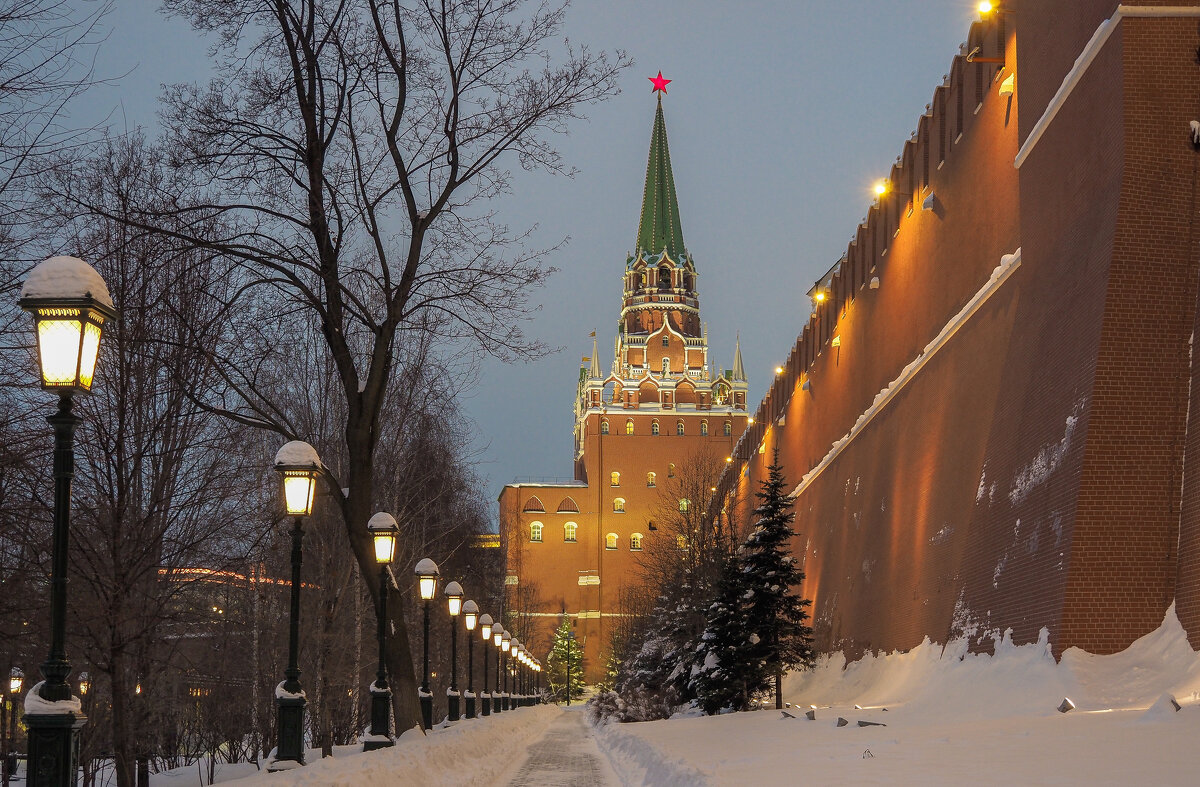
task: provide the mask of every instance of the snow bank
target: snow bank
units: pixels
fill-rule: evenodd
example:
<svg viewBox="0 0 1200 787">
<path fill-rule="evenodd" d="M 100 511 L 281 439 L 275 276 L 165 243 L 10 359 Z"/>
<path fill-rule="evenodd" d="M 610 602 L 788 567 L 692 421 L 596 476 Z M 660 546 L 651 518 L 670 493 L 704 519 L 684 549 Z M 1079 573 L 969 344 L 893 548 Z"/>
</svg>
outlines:
<svg viewBox="0 0 1200 787">
<path fill-rule="evenodd" d="M 1045 631 L 1037 642 L 1016 646 L 1007 634 L 995 634 L 995 655 L 968 653 L 966 637 L 942 646 L 926 641 L 909 652 L 869 656 L 848 665 L 841 654 L 825 657 L 813 671 L 787 676 L 783 698 L 792 705 L 790 718 L 774 710 L 608 726 L 596 729 L 596 737 L 627 785 L 726 785 L 733 787 L 808 784 L 896 785 L 1019 784 L 1129 784 L 1190 785 L 1195 783 L 1194 742 L 1200 735 L 1200 654 L 1192 651 L 1172 607 L 1160 627 L 1121 653 L 1101 657 L 1070 648 L 1056 664 Z M 1067 696 L 1077 707 L 1065 715 L 1055 710 Z M 804 718 L 811 704 L 815 719 Z M 1172 697 L 1183 707 L 1175 712 Z"/>
<path fill-rule="evenodd" d="M 554 706 L 536 706 L 483 719 L 469 720 L 424 735 L 417 729 L 409 730 L 398 738 L 394 747 L 342 757 L 311 760 L 306 767 L 274 774 L 261 773 L 236 783 L 248 787 L 259 785 L 326 785 L 330 787 L 359 787 L 363 785 L 404 784 L 490 786 L 510 765 L 506 757 L 521 759 L 527 746 L 542 735 L 548 725 L 562 711 Z"/>
</svg>

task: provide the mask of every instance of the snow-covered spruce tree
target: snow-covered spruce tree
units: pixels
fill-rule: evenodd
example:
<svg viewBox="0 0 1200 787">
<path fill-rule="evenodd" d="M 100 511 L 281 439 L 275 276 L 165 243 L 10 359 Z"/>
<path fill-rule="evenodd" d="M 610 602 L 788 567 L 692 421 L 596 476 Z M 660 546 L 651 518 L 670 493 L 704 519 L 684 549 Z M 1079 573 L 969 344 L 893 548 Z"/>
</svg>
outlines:
<svg viewBox="0 0 1200 787">
<path fill-rule="evenodd" d="M 562 622 L 556 631 L 552 648 L 547 660 L 547 679 L 551 693 L 556 697 L 566 698 L 569 678 L 571 700 L 580 697 L 584 691 L 583 656 L 583 649 L 580 642 L 574 638 L 570 621 L 564 616 Z"/>
<path fill-rule="evenodd" d="M 785 493 L 785 482 L 776 451 L 767 480 L 762 482 L 754 527 L 722 577 L 720 594 L 710 609 L 704 640 L 704 661 L 697 672 L 696 688 L 702 705 L 709 714 L 728 706 L 740 711 L 748 707 L 752 698 L 767 691 L 781 672 L 813 664 L 812 629 L 807 625 L 809 601 L 792 592 L 805 578 L 790 550 L 794 516 L 792 499 Z"/>
</svg>

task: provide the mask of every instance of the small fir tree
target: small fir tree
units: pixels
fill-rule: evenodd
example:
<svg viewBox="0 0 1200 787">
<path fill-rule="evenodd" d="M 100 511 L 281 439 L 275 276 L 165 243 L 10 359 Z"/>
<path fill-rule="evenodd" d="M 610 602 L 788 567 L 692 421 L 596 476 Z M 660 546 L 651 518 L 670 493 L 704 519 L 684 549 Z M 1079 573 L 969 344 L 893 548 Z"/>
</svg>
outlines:
<svg viewBox="0 0 1200 787">
<path fill-rule="evenodd" d="M 562 622 L 556 631 L 552 648 L 547 660 L 547 681 L 552 694 L 557 697 L 566 698 L 569 678 L 571 700 L 582 696 L 584 689 L 583 660 L 583 648 L 581 643 L 573 637 L 571 622 L 564 616 Z"/>
<path fill-rule="evenodd" d="M 762 482 L 755 526 L 722 577 L 719 596 L 710 608 L 704 640 L 704 660 L 698 671 L 696 685 L 702 707 L 710 714 L 726 707 L 745 710 L 755 696 L 765 693 L 784 670 L 811 666 L 815 658 L 811 628 L 807 625 L 809 601 L 792 592 L 805 578 L 790 550 L 794 502 L 785 491 L 786 484 L 776 451 L 767 480 Z"/>
</svg>

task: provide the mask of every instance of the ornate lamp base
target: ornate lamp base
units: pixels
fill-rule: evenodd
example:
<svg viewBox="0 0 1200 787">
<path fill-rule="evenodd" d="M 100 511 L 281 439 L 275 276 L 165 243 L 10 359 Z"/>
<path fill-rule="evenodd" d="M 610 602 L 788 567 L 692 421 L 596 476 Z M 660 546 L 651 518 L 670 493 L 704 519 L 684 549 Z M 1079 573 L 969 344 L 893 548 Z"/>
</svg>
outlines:
<svg viewBox="0 0 1200 787">
<path fill-rule="evenodd" d="M 28 770 L 27 783 L 39 787 L 74 787 L 77 783 L 77 774 L 79 739 L 78 732 L 87 721 L 86 716 L 79 713 L 68 712 L 52 714 L 28 714 L 23 717 L 28 733 Z"/>
<path fill-rule="evenodd" d="M 274 772 L 305 766 L 304 756 L 305 752 L 303 742 L 304 715 L 306 710 L 306 699 L 302 697 L 291 698 L 283 697 L 276 697 L 278 742 L 275 756 L 267 763 L 267 772 Z"/>
</svg>

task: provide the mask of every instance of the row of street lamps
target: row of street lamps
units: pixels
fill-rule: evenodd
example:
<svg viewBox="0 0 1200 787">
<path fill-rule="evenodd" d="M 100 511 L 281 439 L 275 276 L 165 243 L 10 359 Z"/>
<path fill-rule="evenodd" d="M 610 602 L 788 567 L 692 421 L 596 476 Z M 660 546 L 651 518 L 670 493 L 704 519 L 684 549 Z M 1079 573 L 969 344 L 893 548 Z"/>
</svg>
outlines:
<svg viewBox="0 0 1200 787">
<path fill-rule="evenodd" d="M 104 281 L 90 265 L 77 258 L 57 255 L 35 266 L 22 286 L 19 306 L 33 317 L 42 389 L 59 394 L 58 412 L 46 418 L 54 430 L 54 499 L 50 596 L 50 653 L 39 669 L 43 679 L 32 686 L 24 700 L 28 747 L 28 783 L 46 787 L 74 787 L 77 778 L 78 732 L 86 722 L 80 698 L 73 695 L 67 679 L 72 671 L 65 649 L 68 540 L 74 460 L 73 437 L 80 420 L 72 411 L 74 394 L 90 392 L 95 375 L 100 341 L 105 324 L 118 316 Z M 286 513 L 293 518 L 291 599 L 288 664 L 283 681 L 276 688 L 278 744 L 267 770 L 283 770 L 304 765 L 303 733 L 306 696 L 299 680 L 298 653 L 303 520 L 312 514 L 316 486 L 322 467 L 317 451 L 304 441 L 291 441 L 278 450 L 273 467 L 281 474 Z M 487 693 L 487 657 L 484 661 L 483 715 L 509 709 L 513 699 L 508 690 L 509 675 L 521 684 L 519 705 L 534 701 L 526 690 L 541 666 L 521 645 L 472 602 L 462 603 L 462 587 L 452 581 L 446 588 L 452 623 L 452 678 L 449 693 L 451 722 L 460 719 L 457 685 L 457 616 L 462 612 L 469 633 L 479 626 L 486 642 L 490 636 L 498 648 L 496 692 Z M 372 729 L 364 739 L 364 750 L 394 745 L 391 729 L 391 695 L 386 664 L 386 610 L 389 566 L 394 559 L 398 526 L 392 515 L 381 512 L 372 516 L 367 525 L 381 572 L 378 613 L 379 666 L 372 690 Z M 432 727 L 432 696 L 429 692 L 428 649 L 428 606 L 436 591 L 438 569 L 431 559 L 417 563 L 420 595 L 425 602 L 424 678 L 420 694 L 425 729 Z M 473 649 L 469 646 L 467 718 L 474 718 Z M 23 677 L 15 670 L 9 688 L 14 710 L 11 726 L 15 726 L 15 706 Z M 0 734 L 0 751 L 7 754 L 8 735 Z M 503 657 L 511 652 L 509 671 L 504 670 Z M 2 769 L 5 783 L 8 777 L 7 761 Z"/>
<path fill-rule="evenodd" d="M 450 620 L 451 644 L 451 678 L 447 690 L 448 722 L 457 722 L 462 718 L 457 677 L 457 618 L 462 615 L 467 632 L 468 652 L 468 684 L 466 692 L 465 718 L 476 719 L 476 699 L 481 700 L 480 715 L 486 716 L 540 701 L 540 681 L 541 663 L 515 638 L 488 614 L 479 615 L 477 604 L 471 600 L 463 602 L 463 589 L 457 581 L 451 581 L 444 589 Z M 419 693 L 424 729 L 432 728 L 433 697 L 429 682 L 430 602 L 436 595 L 440 570 L 433 560 L 424 557 L 415 567 L 420 597 L 423 601 L 423 678 Z M 488 694 L 488 657 L 486 649 L 483 655 L 483 691 L 477 696 L 474 689 L 473 632 L 478 628 L 485 646 L 490 642 L 497 648 L 495 690 Z M 510 676 L 513 682 L 513 692 L 509 691 Z"/>
</svg>

